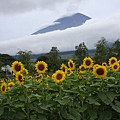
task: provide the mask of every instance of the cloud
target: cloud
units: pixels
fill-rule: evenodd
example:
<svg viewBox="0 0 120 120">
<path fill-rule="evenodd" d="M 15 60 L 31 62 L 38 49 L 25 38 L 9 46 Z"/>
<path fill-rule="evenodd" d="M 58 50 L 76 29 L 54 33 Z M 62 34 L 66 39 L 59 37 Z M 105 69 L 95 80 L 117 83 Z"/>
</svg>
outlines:
<svg viewBox="0 0 120 120">
<path fill-rule="evenodd" d="M 22 38 L 3 41 L 1 41 L 0 46 L 0 52 L 2 53 L 6 53 L 12 55 L 16 54 L 18 51 L 23 50 L 31 50 L 33 54 L 34 53 L 45 53 L 50 51 L 51 47 L 55 46 L 61 51 L 73 50 L 76 48 L 74 47 L 78 45 L 82 42 L 86 42 L 85 43 L 88 48 L 89 49 L 94 48 L 97 41 L 101 39 L 101 37 L 105 37 L 109 42 L 113 42 L 119 38 L 120 38 L 120 25 L 119 23 L 120 15 L 116 15 L 118 16 L 111 17 L 104 19 L 101 20 L 95 19 L 88 20 L 84 25 L 77 27 L 71 28 L 61 31 L 56 31 L 43 34 L 34 35 L 28 36 Z"/>
<path fill-rule="evenodd" d="M 0 0 L 0 13 L 8 14 L 19 13 L 28 12 L 35 9 L 39 8 L 40 9 L 49 9 L 53 10 L 54 8 L 61 7 L 65 7 L 64 4 L 65 4 L 73 9 L 79 5 L 76 4 L 82 0 L 74 0 L 76 1 L 70 0 Z M 58 6 L 56 5 L 61 4 Z"/>
</svg>

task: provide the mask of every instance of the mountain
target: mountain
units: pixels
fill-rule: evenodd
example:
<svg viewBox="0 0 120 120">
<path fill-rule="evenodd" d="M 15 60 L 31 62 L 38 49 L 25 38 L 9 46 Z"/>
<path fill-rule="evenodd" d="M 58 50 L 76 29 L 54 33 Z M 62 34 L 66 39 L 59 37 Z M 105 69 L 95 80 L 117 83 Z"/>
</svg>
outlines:
<svg viewBox="0 0 120 120">
<path fill-rule="evenodd" d="M 74 13 L 76 14 L 72 14 L 71 16 L 66 16 L 58 19 L 53 22 L 53 24 L 39 30 L 33 33 L 32 35 L 40 34 L 52 31 L 59 30 L 64 30 L 68 28 L 75 27 L 79 26 L 83 24 L 88 20 L 91 19 L 91 18 L 83 14 L 79 13 Z"/>
</svg>

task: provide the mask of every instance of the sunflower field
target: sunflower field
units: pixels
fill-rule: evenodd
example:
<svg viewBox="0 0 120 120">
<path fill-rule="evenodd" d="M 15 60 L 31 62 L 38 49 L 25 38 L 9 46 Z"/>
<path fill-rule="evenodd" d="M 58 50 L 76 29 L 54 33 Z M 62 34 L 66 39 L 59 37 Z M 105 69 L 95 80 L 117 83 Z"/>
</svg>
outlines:
<svg viewBox="0 0 120 120">
<path fill-rule="evenodd" d="M 15 60 L 12 64 L 12 70 L 14 74 L 12 78 L 7 80 L 1 78 L 0 81 L 1 92 L 0 93 L 0 120 L 119 120 L 120 118 L 120 60 L 114 57 L 111 57 L 108 62 L 104 62 L 101 64 L 95 64 L 91 57 L 85 57 L 82 64 L 77 67 L 74 61 L 71 58 L 66 65 L 62 63 L 60 69 L 53 73 L 48 71 L 48 65 L 43 61 L 38 61 L 34 66 L 35 71 L 36 71 L 34 75 L 31 75 L 21 62 Z"/>
</svg>

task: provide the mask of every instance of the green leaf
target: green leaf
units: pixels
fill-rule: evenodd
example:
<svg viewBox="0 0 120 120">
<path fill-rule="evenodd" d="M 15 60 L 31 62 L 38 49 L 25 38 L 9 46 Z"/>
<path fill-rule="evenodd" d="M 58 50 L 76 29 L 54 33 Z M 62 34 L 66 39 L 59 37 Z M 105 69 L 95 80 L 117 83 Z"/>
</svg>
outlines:
<svg viewBox="0 0 120 120">
<path fill-rule="evenodd" d="M 17 114 L 15 114 L 15 118 L 17 119 L 21 119 L 22 120 L 26 118 L 26 115 L 21 111 L 22 112 L 18 112 L 16 111 Z"/>
<path fill-rule="evenodd" d="M 79 113 L 77 112 L 76 111 L 77 110 L 73 109 L 70 110 L 69 108 L 69 113 L 64 107 L 63 110 L 61 112 L 62 117 L 68 120 L 81 120 L 81 117 Z M 75 111 L 72 111 L 74 110 L 75 110 Z M 76 112 L 74 113 L 72 112 Z M 74 114 L 74 115 L 73 116 L 73 114 Z M 80 118 L 77 118 L 78 117 Z"/>
<path fill-rule="evenodd" d="M 0 103 L 3 99 L 7 99 L 7 96 L 6 96 L 2 94 L 0 94 Z"/>
<path fill-rule="evenodd" d="M 55 98 L 54 100 L 58 102 L 59 104 L 64 105 L 69 104 L 70 100 L 71 99 L 65 99 Z"/>
<path fill-rule="evenodd" d="M 69 93 L 79 93 L 77 91 L 67 90 L 63 90 L 64 92 Z"/>
<path fill-rule="evenodd" d="M 89 120 L 95 120 L 97 117 L 97 111 L 95 109 L 89 110 L 91 109 L 88 110 L 89 116 Z"/>
<path fill-rule="evenodd" d="M 4 111 L 4 107 L 0 107 L 0 117 L 2 115 Z"/>
<path fill-rule="evenodd" d="M 13 103 L 12 107 L 19 108 L 24 108 L 24 103 L 19 103 L 19 101 L 14 103 Z"/>
<path fill-rule="evenodd" d="M 100 86 L 100 84 L 101 83 L 97 82 L 95 83 L 89 86 Z"/>
<path fill-rule="evenodd" d="M 35 115 L 30 115 L 31 120 L 37 120 L 37 116 Z"/>
<path fill-rule="evenodd" d="M 48 104 L 46 105 L 40 106 L 40 108 L 44 110 L 49 110 L 47 109 L 53 106 L 53 104 Z"/>
<path fill-rule="evenodd" d="M 23 85 L 25 88 L 29 88 L 33 85 L 32 84 L 28 84 L 26 85 L 27 84 Z"/>
<path fill-rule="evenodd" d="M 95 100 L 97 99 L 91 97 L 87 98 L 86 102 L 87 100 L 89 104 L 101 105 L 100 104 L 100 103 Z"/>
<path fill-rule="evenodd" d="M 98 116 L 100 116 L 96 119 L 101 120 L 112 120 L 112 112 L 110 108 L 109 110 L 109 108 L 104 110 L 100 108 L 98 110 Z"/>
<path fill-rule="evenodd" d="M 38 120 L 47 120 L 47 118 L 41 114 L 38 115 Z"/>
<path fill-rule="evenodd" d="M 79 112 L 84 112 L 87 108 L 87 106 L 83 105 L 85 106 L 80 107 L 82 106 L 79 106 L 79 110 L 78 108 Z"/>
<path fill-rule="evenodd" d="M 111 80 L 109 79 L 115 80 L 115 77 L 107 77 L 107 79 L 108 79 Z"/>
<path fill-rule="evenodd" d="M 112 103 L 112 102 L 116 96 L 116 94 L 112 92 L 108 92 L 104 93 L 106 92 L 100 92 L 102 93 L 98 93 L 98 97 L 106 104 L 108 105 Z"/>
<path fill-rule="evenodd" d="M 111 104 L 112 108 L 119 113 L 120 113 L 120 102 L 116 100 L 115 99 L 115 104 Z"/>
<path fill-rule="evenodd" d="M 75 119 L 73 120 L 80 120 L 81 116 L 77 109 L 73 108 L 69 108 L 69 111 L 72 116 L 74 116 Z"/>
</svg>

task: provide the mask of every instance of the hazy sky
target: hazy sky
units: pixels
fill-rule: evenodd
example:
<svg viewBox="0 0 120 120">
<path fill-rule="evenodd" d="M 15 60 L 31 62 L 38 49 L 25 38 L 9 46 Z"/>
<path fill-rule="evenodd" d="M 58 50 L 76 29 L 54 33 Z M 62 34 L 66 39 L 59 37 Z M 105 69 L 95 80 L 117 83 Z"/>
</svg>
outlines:
<svg viewBox="0 0 120 120">
<path fill-rule="evenodd" d="M 82 41 L 86 41 L 89 47 L 93 46 L 88 39 L 94 39 L 94 42 L 99 39 L 103 36 L 107 37 L 110 36 L 109 40 L 110 39 L 116 39 L 120 37 L 120 27 L 119 23 L 120 19 L 120 0 L 0 0 L 0 53 L 2 53 L 15 54 L 15 50 L 17 50 L 22 49 L 20 50 L 27 49 L 38 53 L 41 52 L 46 52 L 51 49 L 49 48 L 53 45 L 60 46 L 58 47 L 62 50 L 74 49 L 74 44 L 78 44 Z M 75 29 L 74 28 L 69 30 L 52 32 L 53 33 L 48 33 L 44 35 L 32 36 L 28 36 L 32 33 L 36 31 L 42 26 L 49 24 L 50 24 L 55 20 L 62 16 L 67 15 L 72 13 L 76 13 L 77 12 L 82 13 L 92 18 L 92 19 L 87 22 L 81 27 L 79 27 Z M 72 43 L 73 39 L 71 39 L 67 38 L 71 44 L 70 45 L 66 45 L 68 41 L 67 42 L 66 38 L 71 32 L 73 36 L 75 35 L 76 41 L 73 45 Z M 39 41 L 41 42 L 39 50 L 35 50 L 34 47 L 36 47 L 37 41 L 39 44 Z M 58 39 L 58 36 L 62 36 L 60 41 L 60 39 L 59 38 L 60 43 L 54 38 Z M 43 47 L 44 43 L 47 47 L 48 48 Z M 79 36 L 81 40 L 81 41 L 76 39 L 78 39 Z M 76 31 L 76 33 L 74 32 L 72 31 Z M 80 33 L 79 31 L 81 31 L 81 35 Z M 38 39 L 42 39 L 40 40 L 38 41 Z M 48 41 L 51 40 L 51 42 Z M 10 47 L 10 49 L 7 48 Z"/>
</svg>

